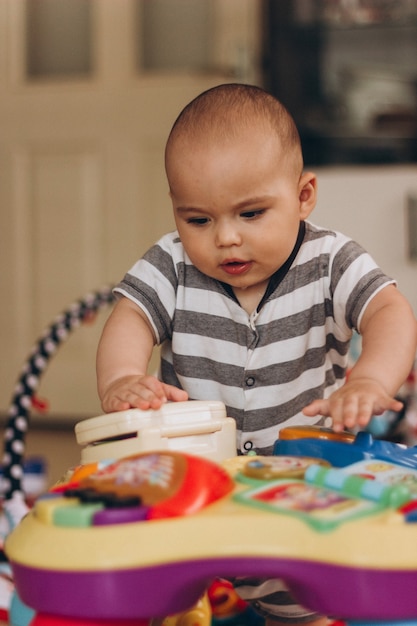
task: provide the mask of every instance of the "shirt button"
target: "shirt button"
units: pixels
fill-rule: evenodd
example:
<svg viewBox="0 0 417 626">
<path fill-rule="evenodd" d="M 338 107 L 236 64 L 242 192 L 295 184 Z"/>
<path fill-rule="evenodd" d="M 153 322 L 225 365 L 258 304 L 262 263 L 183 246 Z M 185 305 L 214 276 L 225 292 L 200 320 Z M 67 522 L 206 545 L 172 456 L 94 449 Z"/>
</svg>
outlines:
<svg viewBox="0 0 417 626">
<path fill-rule="evenodd" d="M 253 446 L 253 442 L 249 441 L 246 441 L 243 445 L 243 449 L 247 452 L 251 450 L 252 450 Z"/>
<path fill-rule="evenodd" d="M 246 386 L 248 387 L 252 387 L 255 383 L 255 378 L 253 377 L 248 377 L 245 382 Z"/>
</svg>

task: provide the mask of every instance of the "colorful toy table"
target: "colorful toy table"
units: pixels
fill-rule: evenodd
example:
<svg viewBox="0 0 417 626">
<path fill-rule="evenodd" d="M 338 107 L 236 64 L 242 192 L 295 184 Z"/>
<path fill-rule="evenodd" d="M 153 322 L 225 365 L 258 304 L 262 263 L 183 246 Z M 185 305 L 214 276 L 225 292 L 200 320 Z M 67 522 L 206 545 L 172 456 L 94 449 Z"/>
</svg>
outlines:
<svg viewBox="0 0 417 626">
<path fill-rule="evenodd" d="M 392 444 L 382 446 L 367 435 L 352 441 L 333 441 L 343 459 L 342 467 L 333 467 L 328 459 L 335 454 L 328 441 L 307 436 L 296 439 L 297 450 L 269 457 L 235 457 L 221 465 L 204 458 L 170 450 L 139 453 L 117 461 L 103 461 L 78 468 L 69 481 L 38 499 L 33 509 L 7 538 L 6 552 L 11 562 L 19 597 L 39 614 L 35 626 L 58 624 L 135 623 L 180 612 L 194 604 L 214 577 L 253 576 L 284 578 L 299 602 L 321 613 L 352 622 L 417 622 L 417 462 L 417 453 Z M 316 455 L 309 454 L 314 443 Z"/>
</svg>

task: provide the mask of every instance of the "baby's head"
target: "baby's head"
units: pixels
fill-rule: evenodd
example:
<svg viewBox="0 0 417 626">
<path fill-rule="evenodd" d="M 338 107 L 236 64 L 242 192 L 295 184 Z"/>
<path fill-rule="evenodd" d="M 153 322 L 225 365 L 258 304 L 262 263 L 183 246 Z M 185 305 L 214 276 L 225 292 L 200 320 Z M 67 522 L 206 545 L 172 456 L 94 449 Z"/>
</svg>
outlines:
<svg viewBox="0 0 417 626">
<path fill-rule="evenodd" d="M 182 243 L 193 264 L 203 273 L 230 285 L 241 302 L 246 299 L 249 309 L 265 287 L 271 275 L 285 263 L 296 243 L 300 224 L 314 208 L 316 192 L 315 174 L 304 173 L 300 140 L 294 121 L 283 105 L 272 96 L 258 87 L 236 84 L 227 84 L 210 89 L 193 100 L 181 113 L 174 124 L 167 142 L 165 158 L 166 168 L 175 220 Z"/>
<path fill-rule="evenodd" d="M 212 142 L 221 149 L 222 144 L 237 142 L 245 133 L 255 131 L 261 135 L 275 136 L 277 144 L 281 148 L 284 164 L 293 168 L 296 175 L 301 176 L 303 163 L 300 139 L 294 120 L 285 107 L 273 96 L 257 86 L 231 83 L 214 87 L 200 94 L 185 107 L 175 121 L 167 141 L 165 154 L 167 174 L 169 180 L 171 159 L 176 159 L 175 147 L 182 144 L 197 145 L 201 143 L 206 146 Z"/>
</svg>

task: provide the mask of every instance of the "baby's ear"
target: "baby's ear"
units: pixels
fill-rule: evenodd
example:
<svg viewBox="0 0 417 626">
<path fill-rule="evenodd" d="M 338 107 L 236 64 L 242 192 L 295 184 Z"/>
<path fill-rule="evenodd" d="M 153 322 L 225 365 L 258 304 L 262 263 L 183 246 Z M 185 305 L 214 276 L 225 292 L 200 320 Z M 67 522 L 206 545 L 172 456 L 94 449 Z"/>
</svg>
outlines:
<svg viewBox="0 0 417 626">
<path fill-rule="evenodd" d="M 317 179 L 315 174 L 311 172 L 305 172 L 301 177 L 299 183 L 300 219 L 306 219 L 315 207 L 317 196 Z"/>
</svg>

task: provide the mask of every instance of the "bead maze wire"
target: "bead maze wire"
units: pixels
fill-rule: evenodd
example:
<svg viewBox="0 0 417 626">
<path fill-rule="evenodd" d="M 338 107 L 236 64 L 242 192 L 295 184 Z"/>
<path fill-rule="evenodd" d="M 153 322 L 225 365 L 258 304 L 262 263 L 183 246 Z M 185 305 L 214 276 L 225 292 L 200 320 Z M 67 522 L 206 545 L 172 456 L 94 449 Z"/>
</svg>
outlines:
<svg viewBox="0 0 417 626">
<path fill-rule="evenodd" d="M 43 332 L 31 350 L 17 381 L 10 404 L 4 439 L 3 471 L 5 490 L 4 497 L 6 502 L 12 499 L 17 493 L 22 499 L 24 496 L 22 486 L 24 452 L 25 454 L 25 438 L 29 425 L 29 419 L 31 410 L 36 403 L 36 391 L 39 385 L 41 377 L 60 345 L 65 342 L 72 332 L 83 324 L 92 320 L 100 310 L 112 304 L 114 300 L 111 286 L 105 286 L 98 290 L 87 294 L 82 298 L 74 302 L 53 321 Z"/>
</svg>

